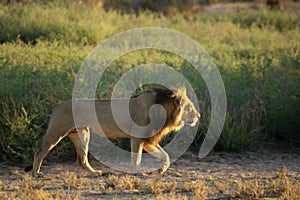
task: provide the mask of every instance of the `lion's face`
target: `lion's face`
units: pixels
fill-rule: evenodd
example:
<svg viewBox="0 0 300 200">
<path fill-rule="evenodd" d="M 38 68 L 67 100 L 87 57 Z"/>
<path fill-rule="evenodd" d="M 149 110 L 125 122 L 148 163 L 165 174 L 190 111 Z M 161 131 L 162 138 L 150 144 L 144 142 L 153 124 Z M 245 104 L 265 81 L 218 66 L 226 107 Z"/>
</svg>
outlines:
<svg viewBox="0 0 300 200">
<path fill-rule="evenodd" d="M 184 102 L 182 106 L 183 106 L 182 122 L 185 124 L 190 125 L 188 126 L 194 127 L 198 121 L 201 115 L 200 114 L 196 109 L 193 103 L 186 97 L 183 100 Z"/>
</svg>

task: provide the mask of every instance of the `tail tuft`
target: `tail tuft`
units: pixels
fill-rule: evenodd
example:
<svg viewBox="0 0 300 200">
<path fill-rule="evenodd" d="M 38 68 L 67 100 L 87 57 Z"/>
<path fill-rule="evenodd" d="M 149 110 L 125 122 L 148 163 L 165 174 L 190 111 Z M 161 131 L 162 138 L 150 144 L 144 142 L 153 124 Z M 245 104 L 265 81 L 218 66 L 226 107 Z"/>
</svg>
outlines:
<svg viewBox="0 0 300 200">
<path fill-rule="evenodd" d="M 33 168 L 32 164 L 31 166 L 26 166 L 24 170 L 26 172 L 28 172 L 32 170 Z"/>
</svg>

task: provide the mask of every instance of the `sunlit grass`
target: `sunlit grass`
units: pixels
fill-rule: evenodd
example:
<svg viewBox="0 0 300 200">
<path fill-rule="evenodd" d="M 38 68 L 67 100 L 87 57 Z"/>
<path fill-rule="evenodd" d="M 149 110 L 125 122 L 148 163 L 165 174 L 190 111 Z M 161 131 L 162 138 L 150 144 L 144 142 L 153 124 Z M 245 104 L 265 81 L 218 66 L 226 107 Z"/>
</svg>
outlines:
<svg viewBox="0 0 300 200">
<path fill-rule="evenodd" d="M 149 12 L 144 12 L 139 15 L 129 14 L 122 15 L 114 11 L 101 11 L 82 5 L 75 4 L 68 7 L 52 4 L 44 5 L 36 4 L 22 5 L 0 6 L 0 106 L 1 110 L 0 121 L 0 158 L 6 160 L 10 159 L 29 162 L 33 159 L 33 153 L 38 147 L 47 127 L 50 114 L 54 107 L 63 101 L 71 99 L 73 83 L 82 61 L 97 44 L 116 33 L 133 28 L 148 26 L 165 27 L 179 31 L 191 37 L 207 50 L 220 71 L 225 85 L 227 98 L 227 117 L 222 135 L 217 145 L 218 149 L 238 151 L 243 149 L 257 141 L 270 136 L 281 136 L 293 141 L 299 138 L 299 113 L 297 109 L 300 100 L 299 87 L 300 83 L 299 74 L 299 53 L 300 41 L 298 12 L 282 12 L 262 10 L 251 10 L 241 13 L 221 14 L 205 13 L 192 15 L 187 18 L 180 14 L 168 17 Z M 190 82 L 199 97 L 199 101 L 202 117 L 198 134 L 194 146 L 199 147 L 207 130 L 210 118 L 210 97 L 204 82 L 197 74 L 191 65 L 178 56 L 165 52 L 154 50 L 144 50 L 137 52 L 132 52 L 121 57 L 111 65 L 97 91 L 96 97 L 103 98 L 109 97 L 114 85 L 122 74 L 136 66 L 149 63 L 161 63 L 173 67 L 185 76 Z M 255 20 L 257 15 L 259 20 Z"/>
<path fill-rule="evenodd" d="M 295 173 L 290 173 L 286 168 L 282 168 L 267 175 L 262 172 L 250 171 L 252 172 L 239 172 L 239 176 L 229 178 L 224 172 L 220 172 L 218 176 L 222 174 L 222 179 L 212 178 L 214 179 L 203 179 L 191 180 L 187 177 L 178 178 L 171 175 L 167 177 L 161 177 L 161 175 L 137 176 L 139 175 L 111 175 L 107 177 L 99 177 L 83 176 L 73 172 L 67 172 L 63 175 L 50 178 L 36 179 L 31 176 L 18 171 L 14 172 L 13 178 L 6 180 L 0 182 L 0 199 L 7 199 L 81 199 L 89 197 L 91 195 L 96 198 L 126 198 L 130 194 L 132 198 L 143 197 L 141 198 L 154 197 L 158 199 L 168 198 L 173 199 L 205 199 L 213 197 L 223 198 L 254 199 L 264 198 L 277 199 L 297 199 L 300 193 L 299 178 Z"/>
</svg>

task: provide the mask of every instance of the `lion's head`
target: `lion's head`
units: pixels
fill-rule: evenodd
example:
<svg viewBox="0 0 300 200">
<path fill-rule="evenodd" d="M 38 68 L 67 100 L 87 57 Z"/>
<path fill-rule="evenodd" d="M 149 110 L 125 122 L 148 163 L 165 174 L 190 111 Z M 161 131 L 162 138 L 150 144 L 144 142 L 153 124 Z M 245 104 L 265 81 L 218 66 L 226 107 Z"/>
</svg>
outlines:
<svg viewBox="0 0 300 200">
<path fill-rule="evenodd" d="M 177 116 L 182 124 L 182 125 L 186 124 L 192 127 L 194 127 L 198 121 L 200 117 L 200 114 L 196 109 L 192 101 L 187 97 L 186 93 L 186 89 L 182 87 L 182 88 L 174 90 L 173 93 L 174 91 L 173 95 L 177 98 L 177 104 L 178 110 L 180 114 Z"/>
<path fill-rule="evenodd" d="M 152 88 L 146 92 L 150 92 L 155 95 L 155 100 L 154 104 L 158 104 L 162 105 L 165 109 L 167 117 L 164 127 L 155 135 L 151 137 L 152 142 L 154 140 L 159 142 L 162 137 L 167 134 L 171 131 L 178 131 L 186 124 L 192 127 L 194 127 L 198 121 L 200 117 L 199 113 L 196 109 L 192 101 L 187 97 L 185 88 L 176 89 L 172 89 L 157 87 L 159 88 Z M 157 116 L 156 120 L 160 120 L 160 116 Z"/>
<path fill-rule="evenodd" d="M 185 88 L 183 88 L 181 93 L 184 95 L 182 95 L 181 106 L 183 110 L 183 113 L 181 121 L 185 124 L 190 125 L 188 126 L 194 127 L 198 121 L 201 115 L 200 114 L 196 109 L 193 103 L 186 95 Z"/>
<path fill-rule="evenodd" d="M 186 124 L 192 127 L 194 127 L 198 121 L 201 115 L 200 114 L 196 109 L 192 101 L 188 98 L 186 94 L 186 90 L 184 87 L 177 89 L 169 89 L 162 87 L 156 87 L 158 88 L 153 88 L 148 91 L 154 92 L 156 96 L 155 103 L 160 104 L 164 106 L 166 111 L 167 111 L 167 119 L 171 123 L 179 123 Z"/>
</svg>

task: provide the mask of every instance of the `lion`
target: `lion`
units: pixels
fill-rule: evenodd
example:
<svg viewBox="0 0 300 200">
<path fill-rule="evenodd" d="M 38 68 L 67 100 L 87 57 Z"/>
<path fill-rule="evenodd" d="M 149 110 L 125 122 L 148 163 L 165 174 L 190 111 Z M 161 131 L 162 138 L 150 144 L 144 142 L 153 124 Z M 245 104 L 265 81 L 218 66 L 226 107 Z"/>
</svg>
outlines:
<svg viewBox="0 0 300 200">
<path fill-rule="evenodd" d="M 114 100 L 76 100 L 76 108 L 81 113 L 79 123 L 75 125 L 72 107 L 72 101 L 65 101 L 55 108 L 50 118 L 50 122 L 42 143 L 40 147 L 34 155 L 34 159 L 33 166 L 26 167 L 25 171 L 33 170 L 34 177 L 41 176 L 40 170 L 43 160 L 46 156 L 65 136 L 69 136 L 75 147 L 77 155 L 77 162 L 85 169 L 91 172 L 101 175 L 101 170 L 96 170 L 89 164 L 88 157 L 88 148 L 90 137 L 90 130 L 96 133 L 109 138 L 129 138 L 131 150 L 131 167 L 138 169 L 141 163 L 141 158 L 143 150 L 162 161 L 161 174 L 169 168 L 170 162 L 169 156 L 159 144 L 162 138 L 172 131 L 178 131 L 186 124 L 192 127 L 196 125 L 200 116 L 194 105 L 187 96 L 185 88 L 181 88 L 172 90 L 164 87 L 152 87 L 136 96 L 129 99 L 129 107 L 131 119 L 124 119 L 122 123 L 126 130 L 120 129 L 114 119 L 111 109 L 111 101 L 115 101 L 122 106 L 124 99 Z M 142 133 L 137 137 L 124 131 L 130 131 L 132 127 L 132 120 L 138 125 L 143 126 L 147 125 L 151 121 L 149 117 L 150 113 L 149 109 L 156 104 L 162 106 L 165 111 L 165 122 L 161 128 L 151 127 L 144 133 Z M 161 120 L 161 112 L 152 114 L 157 122 Z M 96 110 L 97 121 L 88 114 Z M 101 130 L 96 126 L 101 124 Z M 122 113 L 122 108 L 119 112 Z"/>
</svg>

